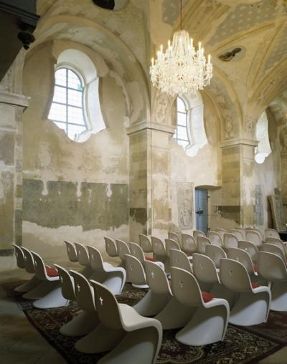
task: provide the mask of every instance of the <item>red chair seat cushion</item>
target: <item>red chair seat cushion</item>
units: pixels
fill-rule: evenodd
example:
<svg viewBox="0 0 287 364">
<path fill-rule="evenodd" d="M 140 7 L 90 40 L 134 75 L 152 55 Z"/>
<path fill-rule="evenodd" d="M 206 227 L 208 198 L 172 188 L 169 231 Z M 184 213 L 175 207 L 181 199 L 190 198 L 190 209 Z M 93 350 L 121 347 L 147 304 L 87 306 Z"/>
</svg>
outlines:
<svg viewBox="0 0 287 364">
<path fill-rule="evenodd" d="M 256 288 L 261 286 L 257 283 L 255 282 L 252 282 L 251 285 L 252 288 Z"/>
<path fill-rule="evenodd" d="M 55 277 L 59 276 L 58 270 L 54 267 L 46 266 L 46 272 L 49 277 Z"/>
<path fill-rule="evenodd" d="M 205 303 L 206 303 L 210 301 L 214 298 L 216 297 L 213 295 L 213 294 L 209 292 L 203 291 L 202 294 L 202 298 Z"/>
<path fill-rule="evenodd" d="M 156 261 L 153 257 L 145 256 L 145 260 L 155 262 Z"/>
</svg>

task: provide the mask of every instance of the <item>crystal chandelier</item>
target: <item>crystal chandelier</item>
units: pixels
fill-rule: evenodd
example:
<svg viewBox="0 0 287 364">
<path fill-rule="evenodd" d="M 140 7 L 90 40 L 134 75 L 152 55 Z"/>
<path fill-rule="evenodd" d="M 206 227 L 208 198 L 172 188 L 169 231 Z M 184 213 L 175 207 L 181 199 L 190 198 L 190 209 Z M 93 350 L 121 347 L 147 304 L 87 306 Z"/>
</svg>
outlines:
<svg viewBox="0 0 287 364">
<path fill-rule="evenodd" d="M 150 71 L 151 81 L 153 85 L 161 90 L 161 91 L 173 96 L 180 94 L 195 94 L 197 90 L 201 90 L 210 83 L 210 79 L 212 78 L 212 67 L 210 54 L 206 60 L 203 47 L 199 41 L 198 45 L 198 49 L 196 50 L 193 44 L 193 40 L 189 37 L 189 33 L 187 31 L 183 30 L 181 25 L 181 30 L 175 32 L 171 43 L 169 39 L 167 48 L 164 52 L 162 44 L 154 61 L 153 57 L 151 61 Z M 181 2 L 181 24 L 182 22 L 182 0 Z"/>
</svg>

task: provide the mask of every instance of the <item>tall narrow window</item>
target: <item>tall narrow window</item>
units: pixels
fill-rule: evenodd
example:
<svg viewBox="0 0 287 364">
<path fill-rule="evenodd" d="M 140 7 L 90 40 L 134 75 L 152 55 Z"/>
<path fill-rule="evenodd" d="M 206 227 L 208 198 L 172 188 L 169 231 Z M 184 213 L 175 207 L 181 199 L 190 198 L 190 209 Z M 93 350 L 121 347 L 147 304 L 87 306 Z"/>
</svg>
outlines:
<svg viewBox="0 0 287 364">
<path fill-rule="evenodd" d="M 68 137 L 73 140 L 77 141 L 81 133 L 85 132 L 88 128 L 84 113 L 83 102 L 84 84 L 80 76 L 73 70 L 66 68 L 58 68 L 55 73 L 55 82 L 53 99 L 48 117 L 51 120 L 60 128 L 64 130 Z"/>
<path fill-rule="evenodd" d="M 176 101 L 177 119 L 177 124 L 175 132 L 174 137 L 179 145 L 180 145 L 184 148 L 188 146 L 189 142 L 188 134 L 187 129 L 188 115 L 188 111 L 185 103 L 183 99 L 179 97 L 178 96 Z"/>
</svg>

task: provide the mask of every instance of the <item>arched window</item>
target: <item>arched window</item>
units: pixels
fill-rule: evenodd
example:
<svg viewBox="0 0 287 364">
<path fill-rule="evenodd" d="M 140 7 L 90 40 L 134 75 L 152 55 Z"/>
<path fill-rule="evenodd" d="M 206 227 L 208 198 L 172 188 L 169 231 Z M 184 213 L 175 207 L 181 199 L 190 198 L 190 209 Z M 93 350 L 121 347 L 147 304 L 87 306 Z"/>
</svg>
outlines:
<svg viewBox="0 0 287 364">
<path fill-rule="evenodd" d="M 204 126 L 203 103 L 199 93 L 191 97 L 177 97 L 176 102 L 176 128 L 174 136 L 173 136 L 177 143 L 183 147 L 187 155 L 191 156 L 191 157 L 196 155 L 200 148 L 207 144 L 207 139 Z"/>
<path fill-rule="evenodd" d="M 85 142 L 90 136 L 106 128 L 101 111 L 98 88 L 99 88 L 99 80 L 95 66 L 89 57 L 84 53 L 76 49 L 66 49 L 59 54 L 55 68 L 55 73 L 54 92 L 48 116 L 49 121 L 50 120 L 61 129 L 65 131 L 66 135 L 72 140 L 78 142 Z"/>
<path fill-rule="evenodd" d="M 258 142 L 258 144 L 256 148 L 255 149 L 255 160 L 258 164 L 262 164 L 265 160 L 268 155 L 272 153 L 271 147 L 269 142 L 268 125 L 268 120 L 266 112 L 263 112 L 259 119 L 258 120 L 256 126 L 256 138 Z"/>
<path fill-rule="evenodd" d="M 174 137 L 178 144 L 182 146 L 184 149 L 189 143 L 189 139 L 188 135 L 187 126 L 188 111 L 185 103 L 183 99 L 179 97 L 177 97 L 176 102 L 177 122 Z"/>
<path fill-rule="evenodd" d="M 64 130 L 69 138 L 76 141 L 79 137 L 81 133 L 85 132 L 88 128 L 84 113 L 83 104 L 84 84 L 82 78 L 73 70 L 64 67 L 56 70 L 55 75 L 55 82 L 53 99 L 48 118 L 54 121 L 55 124 L 60 128 Z"/>
</svg>

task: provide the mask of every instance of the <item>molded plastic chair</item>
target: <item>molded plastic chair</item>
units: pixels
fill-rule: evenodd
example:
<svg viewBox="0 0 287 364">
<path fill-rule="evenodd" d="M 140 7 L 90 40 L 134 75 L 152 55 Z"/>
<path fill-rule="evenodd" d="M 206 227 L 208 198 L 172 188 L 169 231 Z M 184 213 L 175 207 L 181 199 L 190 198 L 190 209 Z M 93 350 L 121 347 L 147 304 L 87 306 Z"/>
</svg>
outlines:
<svg viewBox="0 0 287 364">
<path fill-rule="evenodd" d="M 216 245 L 211 244 L 206 246 L 205 255 L 209 257 L 214 263 L 217 269 L 220 265 L 220 259 L 225 258 L 227 257 L 226 252 L 221 247 Z"/>
<path fill-rule="evenodd" d="M 170 256 L 170 250 L 173 249 L 181 250 L 180 246 L 178 242 L 172 239 L 165 239 L 165 243 L 167 255 Z"/>
<path fill-rule="evenodd" d="M 90 246 L 87 246 L 90 261 L 90 265 L 93 272 L 89 279 L 93 279 L 101 283 L 111 290 L 112 294 L 120 294 L 124 286 L 126 279 L 126 272 L 124 268 L 120 267 L 115 267 L 108 263 L 104 263 L 100 251 L 94 247 Z"/>
<path fill-rule="evenodd" d="M 204 299 L 198 283 L 193 274 L 182 269 L 174 267 L 171 267 L 171 273 L 172 279 L 171 281 L 172 291 L 177 300 L 186 306 L 191 307 L 191 318 L 184 328 L 177 332 L 176 339 L 183 344 L 197 346 L 209 344 L 223 340 L 226 332 L 229 316 L 229 305 L 227 301 L 223 299 L 218 299 L 211 296 Z"/>
<path fill-rule="evenodd" d="M 268 243 L 264 243 L 261 250 L 264 251 L 272 253 L 278 255 L 282 258 L 284 262 L 286 261 L 286 257 L 283 246 L 281 244 L 281 246 L 273 244 Z"/>
<path fill-rule="evenodd" d="M 246 229 L 245 233 L 246 235 L 246 240 L 250 241 L 256 245 L 257 247 L 261 247 L 262 245 L 262 238 L 261 234 L 258 230 L 254 229 Z"/>
<path fill-rule="evenodd" d="M 81 309 L 80 311 L 73 319 L 61 326 L 60 331 L 61 334 L 67 336 L 80 336 L 85 335 L 92 331 L 95 327 L 98 321 L 94 322 L 95 314 L 93 310 L 91 314 L 87 311 Z M 76 301 L 75 284 L 74 277 L 64 268 L 56 264 L 54 266 L 57 268 L 60 278 L 62 293 L 65 298 L 70 301 Z"/>
<path fill-rule="evenodd" d="M 132 285 L 133 286 L 137 288 L 148 288 L 148 286 L 146 280 L 146 276 L 144 268 L 142 262 L 133 255 L 127 254 L 125 256 L 127 274 Z"/>
<path fill-rule="evenodd" d="M 223 243 L 222 241 L 222 237 L 220 233 L 215 231 L 209 231 L 207 235 L 207 236 L 209 239 L 212 245 L 216 245 L 220 247 L 222 247 Z"/>
<path fill-rule="evenodd" d="M 179 302 L 173 295 L 170 289 L 169 283 L 165 274 L 162 269 L 152 262 L 146 261 L 145 264 L 148 286 L 149 285 L 151 292 L 157 293 L 157 301 L 153 300 L 153 304 L 156 305 L 160 299 L 160 298 L 163 293 L 163 298 L 161 303 L 165 303 L 159 311 L 155 317 L 157 319 L 161 322 L 163 329 L 174 329 L 183 327 L 189 319 L 191 314 L 190 307 L 187 306 Z"/>
<path fill-rule="evenodd" d="M 146 277 L 146 281 L 149 287 L 149 290 L 142 299 L 133 306 L 136 311 L 140 314 L 144 316 L 154 316 L 158 313 L 164 308 L 171 298 L 171 294 L 169 288 L 169 286 L 164 270 L 157 264 L 155 262 L 145 261 L 143 266 L 145 271 Z"/>
<path fill-rule="evenodd" d="M 120 363 L 131 364 L 137 363 L 138 364 L 155 363 L 162 341 L 162 328 L 160 322 L 154 319 L 141 316 L 131 307 L 125 304 L 119 304 L 112 293 L 104 286 L 97 282 L 91 280 L 95 293 L 95 303 L 99 319 L 103 327 L 107 328 L 110 332 L 119 333 L 123 335 L 122 339 L 115 344 L 111 351 L 97 362 L 100 364 L 116 364 Z M 104 336 L 99 329 L 98 341 L 109 341 L 109 337 Z"/>
<path fill-rule="evenodd" d="M 248 253 L 254 263 L 257 259 L 257 255 L 259 251 L 258 247 L 253 243 L 249 241 L 243 240 L 239 241 L 238 242 L 238 248 L 244 250 Z"/>
<path fill-rule="evenodd" d="M 118 253 L 121 260 L 121 264 L 124 268 L 125 266 L 125 256 L 126 254 L 130 254 L 129 246 L 128 245 L 125 241 L 117 239 L 116 240 L 116 244 Z"/>
<path fill-rule="evenodd" d="M 31 278 L 31 279 L 20 285 L 15 288 L 14 291 L 20 293 L 25 293 L 39 285 L 40 282 L 35 275 Z M 26 262 L 24 253 L 21 247 L 15 244 L 12 244 L 13 248 L 14 247 L 17 265 L 19 268 L 24 269 L 26 268 Z M 35 273 L 33 272 L 32 272 L 28 270 L 29 273 Z"/>
<path fill-rule="evenodd" d="M 40 309 L 55 308 L 69 305 L 69 300 L 65 298 L 62 294 L 62 289 L 60 286 L 60 279 L 59 274 L 56 268 L 50 267 L 45 265 L 43 260 L 40 255 L 34 252 L 31 252 L 33 256 L 35 264 L 35 273 L 38 279 L 42 281 L 50 283 L 51 291 L 47 294 L 41 298 L 33 302 L 33 306 Z"/>
<path fill-rule="evenodd" d="M 253 263 L 251 258 L 248 252 L 242 249 L 238 248 L 230 248 L 228 249 L 227 250 L 227 258 L 235 260 L 243 264 L 249 274 L 250 275 L 254 277 L 257 273 L 255 271 Z"/>
<path fill-rule="evenodd" d="M 129 244 L 130 254 L 134 256 L 135 256 L 143 265 L 146 260 L 154 261 L 157 264 L 164 270 L 164 265 L 162 262 L 158 261 L 157 261 L 153 258 L 149 256 L 145 256 L 143 250 L 139 244 L 131 242 L 130 243 L 129 241 L 128 246 Z"/>
<path fill-rule="evenodd" d="M 265 240 L 265 242 L 267 238 L 275 238 L 281 240 L 280 237 L 280 236 L 277 230 L 268 228 L 269 229 L 265 229 L 265 234 L 264 232 Z"/>
<path fill-rule="evenodd" d="M 198 236 L 206 237 L 206 234 L 202 231 L 198 230 L 194 230 L 193 232 L 193 236 L 195 240 L 196 242 L 197 240 Z"/>
<path fill-rule="evenodd" d="M 85 268 L 80 272 L 87 277 L 89 277 L 92 273 L 92 271 L 90 265 L 90 261 L 87 248 L 82 244 L 78 242 L 76 242 L 74 243 L 76 248 L 78 259 L 79 264 L 83 266 Z"/>
<path fill-rule="evenodd" d="M 69 241 L 64 241 L 65 245 L 66 245 L 67 255 L 70 261 L 73 262 L 78 262 L 78 255 L 76 247 L 74 243 Z"/>
<path fill-rule="evenodd" d="M 238 239 L 234 234 L 228 233 L 224 233 L 223 238 L 223 247 L 226 249 L 234 247 L 238 247 Z"/>
<path fill-rule="evenodd" d="M 107 254 L 111 257 L 117 257 L 119 256 L 117 246 L 114 240 L 115 239 L 113 239 L 109 237 L 104 237 L 105 245 L 105 249 Z"/>
<path fill-rule="evenodd" d="M 256 325 L 267 321 L 270 306 L 271 296 L 269 287 L 263 286 L 252 285 L 249 274 L 243 264 L 235 260 L 223 258 L 220 265 L 220 280 L 224 286 L 233 291 L 239 293 L 239 297 L 231 310 L 229 322 L 241 326 L 245 326 Z"/>
<path fill-rule="evenodd" d="M 244 240 L 245 236 L 245 234 L 240 230 L 236 229 L 232 229 L 231 228 L 230 233 L 236 236 L 238 240 Z"/>
<path fill-rule="evenodd" d="M 176 249 L 171 249 L 170 252 L 170 266 L 172 267 L 176 267 L 184 269 L 190 272 L 192 272 L 192 266 L 188 257 L 184 252 Z"/>
<path fill-rule="evenodd" d="M 181 238 L 179 233 L 173 232 L 168 232 L 168 239 L 170 239 L 176 241 L 179 245 L 180 247 L 181 243 Z"/>
<path fill-rule="evenodd" d="M 197 252 L 202 253 L 200 254 L 205 254 L 206 248 L 209 245 L 211 245 L 211 243 L 209 239 L 205 236 L 200 236 L 200 234 L 197 238 Z"/>
<path fill-rule="evenodd" d="M 189 256 L 193 256 L 191 255 L 197 251 L 197 245 L 196 241 L 193 236 L 192 236 L 189 234 L 182 234 L 182 251 L 186 253 Z"/>
<path fill-rule="evenodd" d="M 287 270 L 286 265 L 282 258 L 278 255 L 269 252 L 261 251 L 258 254 L 258 271 L 261 276 L 271 283 L 271 295 L 272 299 L 271 304 L 271 310 L 278 311 L 287 311 Z"/>
<path fill-rule="evenodd" d="M 164 242 L 159 238 L 152 236 L 151 239 L 153 249 L 153 253 L 156 260 L 162 261 L 165 264 L 167 262 L 168 258 L 166 248 Z"/>
<path fill-rule="evenodd" d="M 139 244 L 145 253 L 152 253 L 153 251 L 153 249 L 150 237 L 146 235 L 142 234 L 139 234 Z"/>
</svg>

